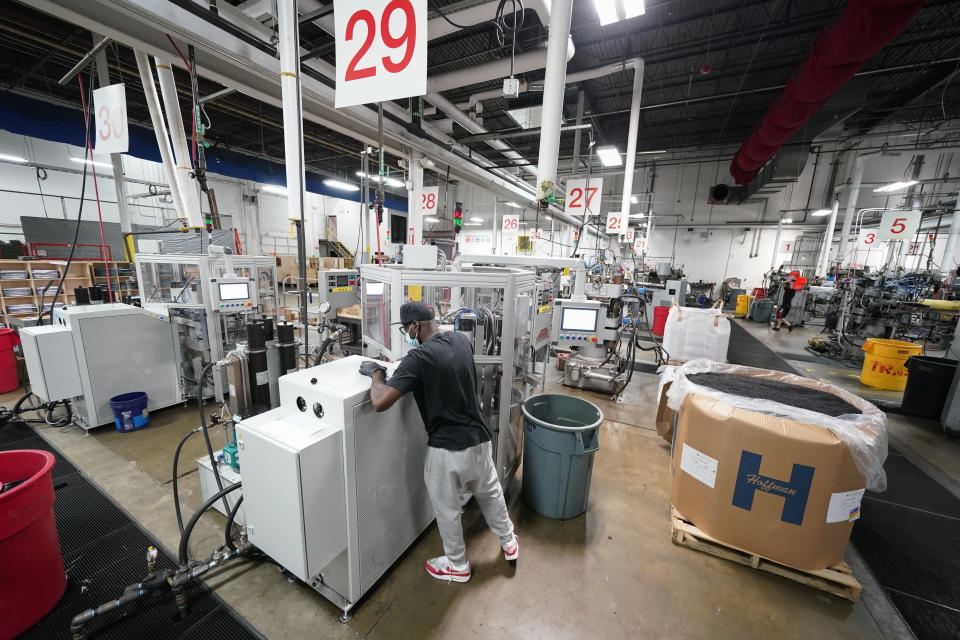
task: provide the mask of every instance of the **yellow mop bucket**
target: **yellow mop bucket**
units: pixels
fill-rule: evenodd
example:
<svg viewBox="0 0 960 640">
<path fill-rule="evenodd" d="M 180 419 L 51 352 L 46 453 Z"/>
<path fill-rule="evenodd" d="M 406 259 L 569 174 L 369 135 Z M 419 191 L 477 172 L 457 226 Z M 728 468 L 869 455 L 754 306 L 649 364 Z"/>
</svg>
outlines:
<svg viewBox="0 0 960 640">
<path fill-rule="evenodd" d="M 737 295 L 737 302 L 734 315 L 739 316 L 746 316 L 749 312 L 750 304 L 754 296 L 745 294 Z"/>
<path fill-rule="evenodd" d="M 865 385 L 880 389 L 903 391 L 906 385 L 908 373 L 906 363 L 910 356 L 922 354 L 922 345 L 902 341 L 874 338 L 869 338 L 862 348 L 866 354 L 861 372 L 861 382 Z"/>
</svg>

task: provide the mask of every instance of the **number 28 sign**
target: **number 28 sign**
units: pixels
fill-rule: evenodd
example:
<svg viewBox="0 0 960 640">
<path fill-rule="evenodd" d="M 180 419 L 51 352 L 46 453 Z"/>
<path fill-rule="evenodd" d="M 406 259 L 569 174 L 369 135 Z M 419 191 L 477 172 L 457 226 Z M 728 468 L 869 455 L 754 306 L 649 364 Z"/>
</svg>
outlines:
<svg viewBox="0 0 960 640">
<path fill-rule="evenodd" d="M 335 102 L 337 108 L 426 94 L 427 66 L 427 0 L 334 0 L 336 71 L 337 76 Z"/>
</svg>

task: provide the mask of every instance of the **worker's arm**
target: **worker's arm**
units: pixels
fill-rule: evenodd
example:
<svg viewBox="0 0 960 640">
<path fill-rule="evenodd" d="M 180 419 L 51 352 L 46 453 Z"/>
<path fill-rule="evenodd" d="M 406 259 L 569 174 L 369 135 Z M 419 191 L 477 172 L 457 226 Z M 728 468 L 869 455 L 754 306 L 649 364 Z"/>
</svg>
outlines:
<svg viewBox="0 0 960 640">
<path fill-rule="evenodd" d="M 387 410 L 403 396 L 402 392 L 384 383 L 387 375 L 381 370 L 372 372 L 371 397 L 371 401 L 376 412 L 382 412 Z"/>
</svg>

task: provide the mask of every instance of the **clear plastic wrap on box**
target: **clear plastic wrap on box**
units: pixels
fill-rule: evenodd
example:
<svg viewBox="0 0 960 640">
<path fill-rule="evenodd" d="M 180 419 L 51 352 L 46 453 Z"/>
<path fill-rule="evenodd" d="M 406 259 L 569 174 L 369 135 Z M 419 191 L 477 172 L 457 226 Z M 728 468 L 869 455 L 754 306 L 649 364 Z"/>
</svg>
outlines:
<svg viewBox="0 0 960 640">
<path fill-rule="evenodd" d="M 679 366 L 665 366 L 660 368 L 661 386 L 671 381 L 667 396 L 667 406 L 678 412 L 688 394 L 706 395 L 737 408 L 825 427 L 846 444 L 868 490 L 885 491 L 887 482 L 883 466 L 888 452 L 888 439 L 886 425 L 886 415 L 871 403 L 837 386 L 788 373 L 711 361 L 697 358 Z M 730 394 L 697 384 L 689 380 L 688 376 L 706 372 L 745 376 L 811 388 L 835 395 L 860 410 L 861 414 L 851 414 L 832 417 L 813 410 L 790 406 L 773 401 Z"/>
</svg>

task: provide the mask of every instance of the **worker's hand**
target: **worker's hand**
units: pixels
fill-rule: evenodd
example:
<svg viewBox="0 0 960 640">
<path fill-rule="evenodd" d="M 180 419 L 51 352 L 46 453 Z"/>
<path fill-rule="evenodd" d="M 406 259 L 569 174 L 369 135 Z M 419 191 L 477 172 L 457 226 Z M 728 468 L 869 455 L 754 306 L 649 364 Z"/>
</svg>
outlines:
<svg viewBox="0 0 960 640">
<path fill-rule="evenodd" d="M 387 370 L 386 367 L 374 361 L 368 360 L 360 364 L 359 372 L 360 374 L 373 378 L 374 372 L 378 371 L 382 371 L 385 375 Z"/>
</svg>

